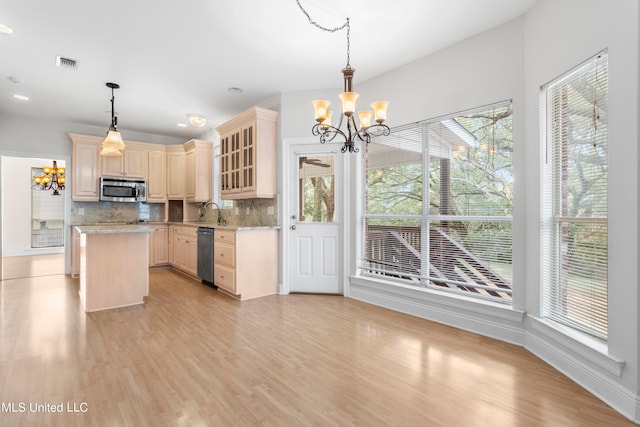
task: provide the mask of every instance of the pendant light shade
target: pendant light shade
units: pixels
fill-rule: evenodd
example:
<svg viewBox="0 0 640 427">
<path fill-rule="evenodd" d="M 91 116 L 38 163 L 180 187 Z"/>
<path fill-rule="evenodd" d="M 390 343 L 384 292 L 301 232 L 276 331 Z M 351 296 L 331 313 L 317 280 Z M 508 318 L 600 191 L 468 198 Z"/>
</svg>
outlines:
<svg viewBox="0 0 640 427">
<path fill-rule="evenodd" d="M 102 144 L 102 149 L 100 153 L 101 156 L 118 156 L 123 155 L 121 151 L 127 148 L 120 133 L 117 129 L 117 117 L 115 116 L 114 103 L 115 99 L 114 94 L 114 90 L 119 88 L 119 85 L 115 83 L 106 83 L 107 87 L 111 88 L 112 92 L 111 105 L 111 123 L 106 137 Z"/>
</svg>

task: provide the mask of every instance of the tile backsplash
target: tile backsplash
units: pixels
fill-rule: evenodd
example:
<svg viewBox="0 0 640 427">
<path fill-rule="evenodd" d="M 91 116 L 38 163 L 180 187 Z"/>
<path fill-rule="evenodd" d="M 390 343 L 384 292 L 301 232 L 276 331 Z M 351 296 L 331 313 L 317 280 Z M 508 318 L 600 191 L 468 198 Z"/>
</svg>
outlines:
<svg viewBox="0 0 640 427">
<path fill-rule="evenodd" d="M 106 202 L 72 202 L 71 207 L 70 225 L 104 223 L 133 223 L 141 221 L 156 222 L 161 222 L 165 220 L 165 204 Z M 223 207 L 220 211 L 222 217 L 228 226 L 279 226 L 279 215 L 277 198 L 272 199 L 250 199 L 233 201 L 233 207 Z M 217 222 L 217 211 L 215 206 L 211 205 L 204 209 L 202 203 L 185 203 L 184 212 L 177 212 L 182 205 L 182 201 L 170 201 L 168 212 L 170 222 L 193 221 Z"/>
<path fill-rule="evenodd" d="M 279 215 L 277 198 L 272 199 L 257 199 L 235 200 L 232 207 L 225 207 L 221 208 L 221 214 L 228 226 L 275 226 L 279 225 Z M 215 206 L 208 206 L 207 209 L 201 209 L 201 220 L 207 222 L 217 222 L 217 211 Z"/>
<path fill-rule="evenodd" d="M 139 202 L 135 203 L 109 202 L 72 202 L 71 209 L 70 223 L 75 225 L 80 224 L 107 223 L 122 223 L 143 221 L 156 222 L 164 221 L 165 209 L 165 204 L 151 204 Z"/>
</svg>

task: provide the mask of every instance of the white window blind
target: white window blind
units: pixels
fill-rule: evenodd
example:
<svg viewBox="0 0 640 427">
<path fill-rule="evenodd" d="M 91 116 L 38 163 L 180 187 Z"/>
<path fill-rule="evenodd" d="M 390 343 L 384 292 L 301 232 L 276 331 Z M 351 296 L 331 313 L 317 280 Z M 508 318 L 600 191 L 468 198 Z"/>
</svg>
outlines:
<svg viewBox="0 0 640 427">
<path fill-rule="evenodd" d="M 363 260 L 360 264 L 361 273 L 400 281 L 418 287 L 427 287 L 510 303 L 512 268 L 512 204 L 513 200 L 511 102 L 506 102 L 440 119 L 394 129 L 390 137 L 379 138 L 367 146 Z"/>
<path fill-rule="evenodd" d="M 608 79 L 607 74 L 607 53 L 603 52 L 542 88 L 541 99 L 541 133 L 543 145 L 543 182 L 542 271 L 542 316 L 602 339 L 607 339 L 607 276 L 608 272 L 607 169 L 607 147 L 608 143 L 607 114 Z"/>
</svg>

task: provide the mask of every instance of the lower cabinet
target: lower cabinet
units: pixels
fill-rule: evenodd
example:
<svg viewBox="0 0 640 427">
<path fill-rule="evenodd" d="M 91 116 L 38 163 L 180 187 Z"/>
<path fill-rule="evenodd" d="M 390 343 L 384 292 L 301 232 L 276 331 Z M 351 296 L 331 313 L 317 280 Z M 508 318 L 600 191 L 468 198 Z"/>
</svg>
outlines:
<svg viewBox="0 0 640 427">
<path fill-rule="evenodd" d="M 276 294 L 278 279 L 278 230 L 268 229 L 240 229 L 234 230 L 215 228 L 214 233 L 214 284 L 220 289 L 242 300 Z"/>
<path fill-rule="evenodd" d="M 71 252 L 71 273 L 73 278 L 79 277 L 80 271 L 80 233 L 76 229 L 74 225 L 71 228 L 72 241 Z"/>
<path fill-rule="evenodd" d="M 169 262 L 173 267 L 178 269 L 193 276 L 197 276 L 197 227 L 189 226 L 171 225 L 169 231 L 170 235 L 169 250 Z"/>
<path fill-rule="evenodd" d="M 155 232 L 149 233 L 149 266 L 152 267 L 161 266 L 169 264 L 169 227 L 166 225 L 157 225 L 153 227 Z"/>
</svg>

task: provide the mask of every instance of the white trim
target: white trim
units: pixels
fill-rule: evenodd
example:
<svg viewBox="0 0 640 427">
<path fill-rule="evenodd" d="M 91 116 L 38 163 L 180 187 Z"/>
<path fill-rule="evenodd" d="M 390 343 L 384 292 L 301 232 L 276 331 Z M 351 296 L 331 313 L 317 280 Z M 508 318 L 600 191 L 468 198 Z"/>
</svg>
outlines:
<svg viewBox="0 0 640 427">
<path fill-rule="evenodd" d="M 546 322 L 528 315 L 525 342 L 525 348 L 532 353 L 549 364 L 633 422 L 640 423 L 640 397 L 633 391 L 623 386 L 618 379 L 622 377 L 622 373 L 626 364 L 622 359 L 594 348 L 562 332 Z"/>
<path fill-rule="evenodd" d="M 417 288 L 393 282 L 353 275 L 350 279 L 350 297 L 359 300 L 390 309 L 494 338 L 517 345 L 524 345 L 525 340 L 524 325 L 524 312 L 514 309 L 510 306 L 462 296 L 449 294 L 444 295 L 436 290 L 424 288 Z"/>
</svg>

